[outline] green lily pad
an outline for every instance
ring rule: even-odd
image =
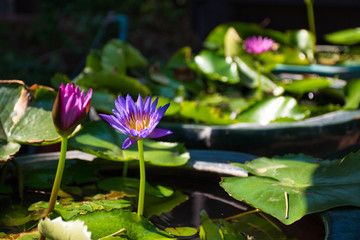
[[[194,228],[190,227],[177,227],[173,228],[166,228],[165,231],[177,237],[189,237],[194,236],[197,232],[198,231]]]
[[[244,201],[257,208],[275,217],[286,224],[290,224],[298,220],[307,214],[323,211],[332,208],[340,206],[360,206],[360,198],[358,194],[360,184],[360,177],[357,171],[359,164],[360,151],[356,153],[352,153],[340,160],[327,160],[319,161],[311,157],[303,155],[289,155],[281,157],[267,158],[260,158],[244,164],[234,164],[247,170],[254,175],[245,178],[227,177],[222,180],[221,185],[230,195],[239,200]]]
[[[67,221],[75,218],[76,216],[86,214],[89,212],[93,212],[99,210],[111,211],[115,209],[123,209],[131,207],[131,203],[127,200],[123,199],[116,199],[112,200],[103,199],[99,200],[88,201],[78,202],[72,202],[68,204],[64,204],[58,203],[55,206],[54,210],[57,214],[61,215],[63,219]],[[48,206],[48,202],[41,201],[31,205],[28,209],[30,211],[39,211],[39,210],[44,212]]]
[[[188,199],[188,197],[179,191],[175,191],[172,195],[164,197],[155,197],[150,195],[146,197],[144,211],[145,217],[149,218],[154,215],[159,216],[164,213],[168,212],[175,208],[177,206],[184,202]]]
[[[280,121],[295,121],[304,119],[309,113],[308,111],[303,111],[300,107],[295,99],[291,97],[285,96],[281,96],[279,97],[275,97],[266,99],[259,102],[255,104],[243,112],[239,115],[238,120],[242,122],[251,122],[260,124],[265,125],[271,122]]]
[[[117,161],[125,161],[138,160],[138,153],[136,144],[123,151],[122,145],[127,136],[113,129],[110,125],[103,121],[95,121],[84,124],[83,129],[72,138],[69,139],[69,145],[72,148],[95,155],[101,158]],[[185,164],[190,157],[188,152],[187,152],[182,144],[176,143],[157,142],[152,140],[146,139],[144,142],[144,153],[145,161],[153,165],[164,166],[179,166]]]
[[[356,44],[360,42],[360,28],[349,28],[351,29],[346,29],[330,33],[329,33],[324,36],[326,40],[327,41],[334,44],[345,45],[352,45]]]
[[[52,120],[51,109],[53,105],[49,103],[54,101],[55,97],[54,91],[51,89],[38,86],[31,89],[33,92],[33,98],[31,98],[31,92],[22,81],[14,80],[4,80],[0,82],[0,106],[2,110],[0,114],[0,152],[1,160],[5,160],[16,153],[20,148],[20,144],[24,143],[29,144],[46,144],[46,142],[51,143],[60,139],[59,135],[56,132]]]
[[[276,226],[274,222],[270,222],[264,218],[257,214],[249,214],[242,216],[231,220],[231,226],[239,232],[246,233],[247,236],[251,236],[255,239],[270,240],[285,240],[289,239],[279,226]]]
[[[138,191],[138,190],[140,183],[139,179],[135,178],[117,177],[110,177],[112,178],[107,178],[103,180],[102,180],[98,183],[98,187],[103,190],[108,191],[113,191],[111,190],[120,191]],[[146,194],[157,197],[166,197],[171,196],[174,192],[175,191],[170,188],[158,185],[154,187],[146,182]]]
[[[180,103],[180,113],[179,111],[180,116],[184,118],[191,119],[197,123],[214,124],[223,124],[223,125],[235,123],[236,121],[230,118],[229,114],[224,113],[218,108],[208,106],[204,104],[199,104],[198,102],[194,101],[184,101]]]
[[[125,238],[131,240],[148,240],[159,239],[157,240],[166,239],[177,239],[164,231],[158,229],[151,223],[143,217],[137,216],[137,214],[132,212],[126,211],[119,209],[117,209],[109,212],[103,211],[96,211],[82,215],[77,216],[74,220],[78,219],[83,221],[88,227],[88,231],[92,232],[92,239],[98,239],[110,235],[122,229],[126,229]]]
[[[250,88],[254,88],[259,86],[259,72],[254,62],[250,57],[250,56],[244,54],[244,55],[234,57],[233,60],[238,66],[240,70],[240,76],[242,83],[246,86]],[[272,93],[274,95],[280,95],[283,91],[283,89],[275,84],[268,75],[260,70],[260,74],[261,74],[260,78],[261,84],[261,89],[266,92]]]
[[[195,57],[195,61],[200,71],[204,74],[210,79],[228,83],[233,84],[240,82],[240,77],[238,71],[238,65],[229,58],[228,59],[211,51],[203,50]]]
[[[346,102],[343,108],[349,110],[354,110],[358,109],[360,100],[360,79],[352,79],[354,80],[349,81],[345,87],[344,89]]]
[[[295,80],[293,81],[288,83],[282,84],[281,85],[285,90],[286,91],[297,94],[301,96],[305,93],[313,91],[315,91],[329,87],[334,81],[333,79],[325,78],[305,78],[307,79]]]
[[[244,240],[248,239],[244,236],[238,231],[231,226],[231,224],[221,219],[213,221],[209,218],[208,214],[203,210],[202,210],[200,214],[201,219],[200,232],[200,240]]]

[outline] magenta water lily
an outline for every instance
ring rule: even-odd
[[[62,83],[59,89],[53,108],[52,112],[54,125],[58,133],[62,136],[71,134],[77,126],[79,124],[84,121],[89,111],[92,94],[92,89],[89,90],[86,96],[84,95],[84,91],[80,91],[79,87],[72,84],[67,84],[66,86]]]
[[[248,38],[244,40],[246,51],[253,54],[260,54],[270,50],[274,42],[272,39],[265,37],[264,38],[261,36],[255,37],[257,36],[253,36]]]
[[[109,123],[112,127],[120,132],[129,136],[123,143],[123,149],[125,149],[137,142],[139,139],[150,138],[156,138],[171,134],[172,132],[169,130],[156,128],[156,127],[168,108],[169,107],[169,103],[163,106],[156,108],[158,103],[158,97],[151,103],[151,96],[147,96],[143,101],[142,97],[139,94],[136,104],[133,100],[130,95],[127,95],[125,100],[122,96],[118,96],[118,100],[115,100],[116,109],[112,110],[114,115],[99,114],[103,119]]]

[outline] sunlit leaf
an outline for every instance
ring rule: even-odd
[[[127,136],[113,129],[110,125],[103,121],[95,121],[83,125],[83,129],[75,136],[69,139],[69,146],[76,149],[92,154],[105,159],[117,161],[129,161],[138,159],[138,154],[137,147],[134,145],[125,150],[122,149],[122,145]],[[177,166],[185,164],[189,160],[189,155],[183,145],[178,143],[174,143],[158,142],[146,139],[144,142],[144,151],[145,161],[153,165],[166,166]]]
[[[358,109],[360,100],[360,79],[354,79],[350,81],[349,81],[345,87],[344,90],[345,94],[346,102],[343,108],[349,110],[353,110]]]
[[[237,64],[230,59],[232,58],[226,58],[213,52],[209,51],[203,50],[195,57],[195,61],[198,67],[202,73],[206,75],[209,79],[213,80],[217,80],[222,82],[226,82],[232,84],[240,82],[240,76],[239,76]]]
[[[194,228],[190,227],[175,227],[173,228],[166,228],[165,231],[175,236],[180,237],[189,237],[194,236],[197,232],[198,231]]]
[[[146,219],[142,217],[136,215],[138,214],[118,209],[109,212],[103,211],[97,211],[84,215],[80,215],[74,219],[83,220],[88,227],[88,231],[92,232],[92,238],[96,239],[107,236],[119,231],[121,229],[126,229],[125,238],[131,240],[151,240],[158,239],[158,240],[165,239],[175,239],[171,235],[165,232],[158,229]]]
[[[299,94],[297,95],[301,96],[305,93],[318,90],[329,87],[331,84],[335,82],[333,79],[325,78],[304,78],[306,79],[297,80],[293,80],[293,81],[281,84],[281,85],[285,90],[289,92]]]
[[[54,90],[40,86],[35,86],[31,89],[33,92],[33,97],[32,99],[30,89],[26,87],[22,81],[12,80],[2,80],[0,83],[0,106],[2,110],[0,114],[0,155],[2,160],[5,160],[18,151],[21,143],[34,144],[41,144],[41,143],[58,141],[60,137],[56,132],[52,120],[51,110],[52,106],[51,102],[55,99]]]
[[[238,120],[242,122],[250,122],[259,123],[265,125],[271,122],[278,121],[296,121],[304,119],[310,113],[302,110],[295,99],[291,97],[285,96],[278,97],[268,98],[255,104],[243,112],[239,115]]]
[[[229,115],[229,114],[224,113],[223,114],[219,108],[211,107],[208,106],[203,104],[200,104],[194,101],[185,101],[181,103],[180,104],[180,115],[184,118],[191,119],[197,123],[214,124],[228,124],[235,123],[235,120],[231,119]]]
[[[242,178],[232,177],[223,179],[221,185],[232,197],[245,202],[277,218],[285,224],[290,224],[298,220],[307,214],[323,211],[332,208],[340,206],[360,206],[360,196],[357,194],[360,190],[360,177],[357,171],[360,164],[359,160],[360,152],[352,153],[340,160],[324,160],[320,161],[309,156],[301,155],[289,155],[281,157],[267,158],[260,158],[244,164],[234,164],[247,170],[255,176]]]
[[[346,29],[334,32],[329,33],[324,36],[326,40],[327,41],[334,44],[345,45],[352,45],[356,44],[360,42],[360,28],[349,28],[351,29]]]

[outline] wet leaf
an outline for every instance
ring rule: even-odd
[[[325,160],[319,161],[309,156],[301,155],[289,155],[281,157],[267,158],[260,158],[244,164],[234,164],[247,170],[254,175],[244,178],[224,178],[220,185],[233,197],[239,200],[244,201],[257,208],[277,218],[285,224],[290,224],[298,220],[307,214],[323,211],[332,208],[340,206],[360,206],[360,198],[358,194],[360,183],[360,177],[358,173],[360,152],[352,153],[340,160]]]

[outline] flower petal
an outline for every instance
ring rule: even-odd
[[[136,143],[139,139],[140,138],[136,138],[128,137],[124,142],[122,148],[125,149]]]
[[[156,128],[158,129],[154,129],[152,133],[147,137],[150,138],[157,138],[165,136],[174,133],[170,130],[164,129],[160,129]]]

